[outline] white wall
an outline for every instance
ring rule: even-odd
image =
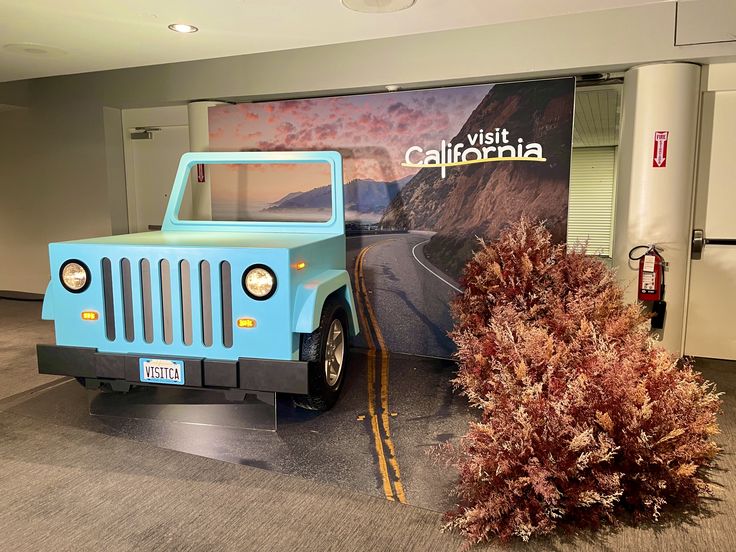
[[[111,233],[111,212],[103,114],[101,106],[93,104],[65,103],[62,110],[54,103],[36,105],[29,109],[0,112],[0,289],[43,293],[49,278],[47,243]]]
[[[131,138],[130,131],[138,127],[188,127],[188,111],[185,105],[170,106],[149,108],[135,108],[122,110],[121,125],[121,140],[124,153],[124,169],[125,179],[123,191],[124,198],[127,203],[127,218],[126,223],[131,232],[142,231],[139,227],[139,203],[137,199],[137,191],[142,183],[136,182],[136,171],[134,161],[134,142]],[[164,167],[164,173],[175,171],[175,167]]]
[[[106,146],[106,139],[115,141],[115,114],[102,109],[180,104],[199,99],[255,99],[320,95],[336,92],[379,90],[386,84],[421,86],[446,83],[475,82],[619,70],[644,62],[687,59],[701,61],[736,58],[736,43],[674,47],[675,5],[668,3],[420,35],[270,53],[33,80],[28,82],[0,84],[0,104],[27,105],[28,111],[0,111],[0,288],[43,293],[48,277],[46,242],[109,233],[120,227],[122,194],[117,146]],[[26,267],[22,274],[14,267]]]

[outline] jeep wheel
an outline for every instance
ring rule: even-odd
[[[344,369],[348,354],[348,325],[346,311],[341,302],[334,299],[328,299],[323,308],[319,328],[312,333],[302,335],[300,358],[309,362],[308,375],[309,395],[295,397],[295,403],[300,407],[311,410],[324,411],[329,410],[337,400],[344,375]]]

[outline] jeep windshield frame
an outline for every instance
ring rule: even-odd
[[[163,220],[162,231],[240,232],[285,233],[311,233],[344,234],[344,210],[342,158],[338,152],[332,151],[298,152],[192,152],[184,154],[180,160],[170,198]],[[313,163],[327,163],[330,168],[331,204],[331,217],[325,221],[245,221],[223,220],[187,220],[178,218],[187,187],[190,171],[198,164],[221,164],[226,165],[249,164],[255,165],[272,164],[293,164]]]

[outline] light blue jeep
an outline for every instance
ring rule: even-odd
[[[40,373],[73,376],[88,387],[127,392],[131,385],[174,385],[197,389],[222,389],[238,396],[239,391],[264,391],[293,394],[300,406],[324,411],[334,405],[341,387],[348,352],[347,335],[357,335],[358,327],[349,277],[346,271],[342,161],[338,152],[185,153],[180,162],[160,231],[49,244],[52,277],[43,302],[43,319],[54,320],[57,345],[37,345]],[[315,213],[281,216],[274,202],[257,210],[230,208],[249,185],[254,198],[267,186],[279,193],[283,184],[272,179],[254,190],[251,181],[237,172],[246,166],[287,169],[318,166],[325,170],[324,203]],[[197,187],[207,185],[204,176],[218,170],[233,175],[222,189],[199,191]],[[227,215],[213,217],[215,196]],[[207,199],[197,215],[196,194]]]

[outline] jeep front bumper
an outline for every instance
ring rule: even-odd
[[[308,362],[264,359],[240,358],[236,361],[156,355],[156,358],[184,361],[184,385],[176,387],[228,390],[235,389],[259,392],[271,392],[308,395]],[[139,358],[150,358],[152,354],[122,354],[101,352],[96,349],[53,345],[37,345],[37,352],[39,373],[96,379],[102,381],[122,381],[135,385],[160,385],[140,381]]]

